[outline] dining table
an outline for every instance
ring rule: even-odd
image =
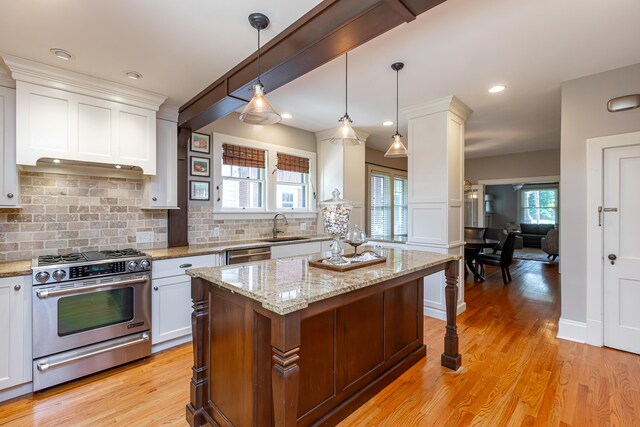
[[[501,243],[499,240],[484,238],[465,238],[465,264],[474,275],[474,279],[478,281],[484,281],[485,279],[479,269],[475,268],[473,263],[476,259],[483,249],[492,249]],[[466,276],[466,268],[465,270],[465,278]]]

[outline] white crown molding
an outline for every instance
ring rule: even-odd
[[[179,113],[179,107],[164,104],[159,107],[159,109],[156,114],[156,118],[159,119],[175,122],[177,122]]]
[[[473,111],[455,96],[447,96],[425,104],[416,105],[403,108],[401,110],[402,115],[407,119],[412,119],[441,112],[450,111],[459,116],[462,120],[466,120]]]
[[[167,96],[86,75],[13,56],[1,52],[0,55],[11,72],[11,77],[18,82],[25,82],[93,97],[156,111],[167,98]]]
[[[325,141],[333,137],[337,132],[340,127],[335,127],[337,128],[333,128],[321,131],[315,133],[316,138],[318,142]],[[369,133],[363,131],[356,128],[353,128],[355,132],[359,138],[366,142],[366,141],[370,135]]]
[[[15,88],[15,80],[12,79],[9,74],[4,65],[0,62],[0,86],[8,87],[11,88]]]

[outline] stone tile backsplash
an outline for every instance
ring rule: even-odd
[[[220,241],[234,241],[259,239],[272,237],[273,219],[261,220],[213,220],[213,207],[208,205],[191,205],[189,209],[189,244],[203,244],[216,243]],[[300,219],[288,218],[288,225],[284,225],[281,219],[278,220],[278,228],[285,232],[278,236],[318,235],[317,219]],[[306,231],[301,231],[300,226],[303,222],[307,224]],[[214,228],[219,228],[219,236],[214,236]]]
[[[132,247],[139,250],[167,247],[167,210],[141,210],[143,179],[95,177],[32,172],[20,172],[20,199],[21,209],[0,208],[0,262],[29,259],[42,255],[94,250],[122,249]],[[207,205],[191,205],[189,209],[189,244],[213,244],[223,241],[253,240],[272,236],[273,220],[213,220],[213,206]],[[289,225],[285,226],[279,220],[279,228],[286,232],[281,236],[302,235],[317,235],[317,219],[298,219],[288,218]],[[306,231],[300,231],[302,221],[308,225]],[[214,229],[219,228],[219,236],[214,236]]]
[[[0,261],[28,259],[41,255],[93,250],[119,249],[131,247],[141,249],[162,248],[167,246],[167,212],[162,210],[140,210],[143,183],[141,179],[94,177],[31,172],[20,172],[20,199],[21,209],[0,209]]]

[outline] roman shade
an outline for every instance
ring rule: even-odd
[[[265,151],[258,149],[228,144],[223,144],[223,164],[225,165],[260,168],[265,168]]]
[[[286,171],[302,173],[309,174],[309,159],[281,153],[277,153],[277,169],[282,171]]]

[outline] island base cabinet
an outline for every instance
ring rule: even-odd
[[[423,340],[423,278],[418,275],[402,277],[317,302],[301,310],[282,315],[264,309],[260,303],[197,278],[192,279],[194,346],[194,374],[191,384],[191,402],[187,407],[187,419],[191,425],[252,426],[288,426],[333,425],[348,415],[427,354]]]

